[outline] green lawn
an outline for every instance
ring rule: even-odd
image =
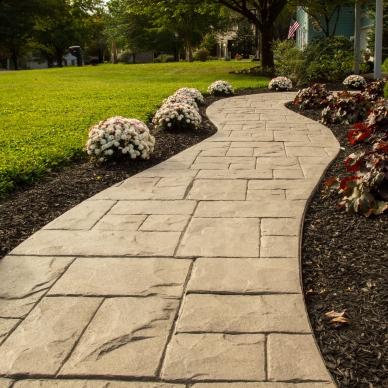
[[[208,62],[152,64],[138,65],[106,65],[37,70],[13,72],[0,72],[0,195],[14,186],[22,184],[30,184],[44,176],[47,170],[84,156],[82,149],[88,137],[88,129],[102,120],[116,115],[148,121],[164,99],[181,87],[195,87],[205,94],[208,86],[214,81],[221,79],[230,82],[235,89],[244,89],[266,87],[270,79],[257,77],[235,75],[228,72],[254,66],[258,63],[213,61]]]

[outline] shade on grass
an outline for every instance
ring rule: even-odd
[[[249,63],[213,61],[208,62],[152,64],[138,65],[117,65],[107,64],[94,67],[75,67],[0,73],[0,194],[15,185],[31,183],[45,175],[46,170],[84,156],[82,150],[87,139],[89,128],[104,119],[118,115],[147,122],[165,98],[181,87],[195,87],[205,94],[208,86],[213,82],[220,79],[227,81],[237,90],[266,87],[270,79],[258,77],[229,74],[229,72],[255,66],[258,63]]]

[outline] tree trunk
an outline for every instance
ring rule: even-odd
[[[274,69],[274,61],[272,48],[273,36],[273,25],[264,25],[263,23],[263,27],[260,33],[260,52],[261,68],[269,68]]]
[[[11,53],[11,57],[14,64],[14,70],[19,70],[18,61],[19,57],[18,59],[18,52],[16,50],[12,50]]]
[[[99,59],[99,63],[103,63],[104,62],[103,51],[104,51],[102,47],[102,45],[100,42],[99,46],[99,50],[98,55]]]
[[[186,40],[186,57],[189,62],[193,62],[193,57],[191,41],[190,37],[187,37]]]
[[[111,52],[111,62],[116,64],[118,63],[117,54],[117,50],[114,38],[112,41]]]
[[[56,52],[56,56],[57,66],[61,68],[63,67],[63,50],[60,48],[58,48],[54,51]]]

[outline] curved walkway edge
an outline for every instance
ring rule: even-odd
[[[339,144],[329,129],[322,125],[286,109],[284,103],[293,99],[294,93],[270,93],[235,97],[219,100],[208,108],[207,114],[219,130],[215,135],[160,164],[122,182],[85,201],[46,226],[17,247],[0,262],[0,387],[125,388],[335,388],[316,345],[308,319],[301,286],[300,251],[301,230],[306,206],[322,175],[339,150]]]

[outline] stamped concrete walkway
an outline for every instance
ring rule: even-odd
[[[94,196],[52,222],[25,241],[0,262],[0,387],[123,388],[335,388],[314,340],[305,309],[300,278],[300,247],[301,225],[306,204],[322,174],[339,150],[339,145],[328,128],[285,109],[284,103],[293,98],[293,92],[242,96],[221,100],[210,106],[207,113],[220,131],[214,136],[159,165],[141,173]]]

